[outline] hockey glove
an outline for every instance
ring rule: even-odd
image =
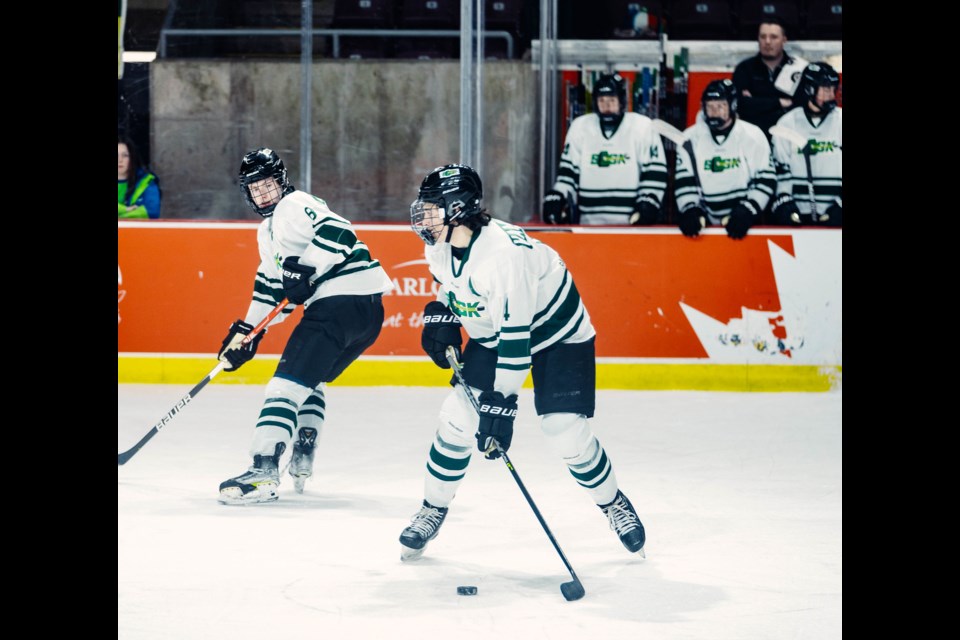
[[[793,199],[789,194],[781,194],[774,202],[771,214],[771,221],[773,225],[798,226],[801,224],[800,211]]]
[[[635,205],[635,209],[629,220],[630,225],[652,225],[657,223],[660,210],[660,204],[656,197],[648,194],[643,194],[638,199]]]
[[[218,354],[218,359],[223,362],[228,363],[231,367],[225,367],[224,371],[235,371],[254,357],[259,343],[267,330],[260,331],[246,346],[240,346],[243,340],[255,327],[239,319],[231,325],[227,336],[222,341],[222,346]]]
[[[749,229],[753,224],[759,211],[759,207],[752,201],[748,199],[743,199],[734,207],[729,216],[725,225],[728,236],[732,239],[738,240],[742,239],[746,236]]]
[[[299,305],[304,303],[315,293],[315,286],[310,283],[310,277],[316,273],[316,269],[311,266],[299,263],[298,257],[292,255],[284,260],[281,270],[285,295],[290,302]]]
[[[838,201],[830,205],[823,214],[820,215],[819,224],[834,227],[842,227],[842,203],[838,198]]]
[[[695,205],[691,205],[681,212],[679,218],[679,227],[684,236],[691,237],[696,237],[705,226],[707,217],[707,213],[702,207]]]
[[[492,460],[502,456],[493,444],[495,438],[504,452],[508,450],[512,440],[514,421],[517,414],[517,402],[518,396],[514,394],[505,398],[501,392],[485,391],[480,394],[479,426],[476,436],[479,450],[485,453],[485,458]]]
[[[446,358],[446,350],[448,346],[454,346],[456,353],[456,358],[459,362],[462,340],[460,320],[447,306],[438,301],[432,301],[425,306],[423,318],[423,328],[421,338],[421,346],[439,368],[449,369],[450,365]]]
[[[565,196],[562,192],[555,190],[549,190],[545,196],[543,203],[543,219],[546,224],[569,224],[570,220],[569,212],[565,210],[567,205]]]

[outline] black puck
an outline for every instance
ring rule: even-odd
[[[473,586],[457,586],[457,595],[477,595],[477,587]]]

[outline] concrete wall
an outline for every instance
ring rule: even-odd
[[[318,61],[313,64],[312,144],[312,192],[328,201],[332,209],[352,219],[362,221],[409,221],[409,206],[424,175],[434,167],[459,160],[459,61]],[[151,65],[152,167],[160,178],[163,191],[162,218],[259,219],[245,204],[234,179],[244,152],[265,145],[279,152],[295,185],[300,182],[300,66],[298,61],[158,60]],[[487,207],[499,218],[517,222],[528,221],[539,209],[536,193],[539,133],[536,115],[537,77],[529,62],[497,61],[484,66],[483,165],[480,169]]]

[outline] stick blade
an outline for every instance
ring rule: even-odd
[[[579,580],[573,581],[561,584],[560,588],[564,598],[568,601],[575,601],[584,597],[585,591]]]
[[[652,121],[655,131],[675,143],[676,145],[681,146],[684,144],[685,140],[681,131],[664,120],[656,119]]]
[[[808,141],[799,133],[797,131],[781,125],[773,125],[769,130],[771,135],[782,138],[802,148],[806,146]]]

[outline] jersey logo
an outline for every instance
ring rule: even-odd
[[[458,300],[453,292],[448,292],[448,298],[447,305],[457,316],[464,317],[480,317],[479,310],[479,302],[469,303],[471,302],[462,302]]]
[[[659,148],[655,145],[651,145],[650,148],[649,153],[651,158],[657,158],[659,155]]]
[[[306,214],[310,219],[316,221],[317,217],[316,213],[311,209],[308,207],[304,207],[304,211]]]
[[[526,234],[524,230],[514,225],[498,220],[493,220],[493,222],[499,226],[503,230],[514,245],[532,249],[532,241]]]
[[[805,148],[809,150],[810,155],[815,155],[819,153],[828,153],[842,150],[842,146],[832,141],[826,140],[821,141],[811,138],[805,147],[797,148],[797,153],[803,154]]]
[[[624,164],[628,163],[629,157],[627,154],[612,154],[606,151],[600,151],[599,153],[595,154],[591,157],[591,164],[602,168],[612,166]]]
[[[741,159],[739,157],[731,158],[724,158],[717,156],[704,160],[703,170],[716,173],[721,173],[726,170],[735,169],[740,167],[742,163]]]

